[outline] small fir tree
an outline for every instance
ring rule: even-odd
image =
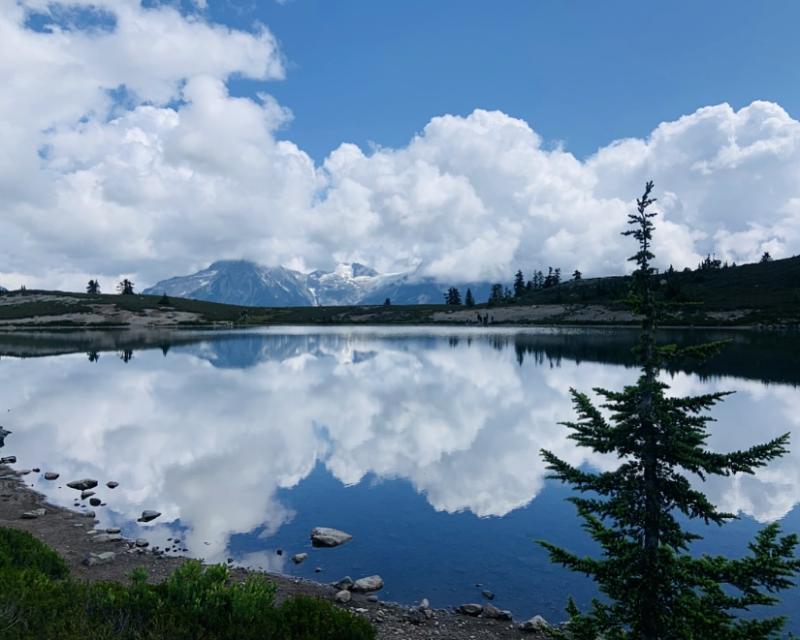
[[[580,270],[576,269],[573,273],[572,275],[573,281],[578,281],[582,280],[582,273]]]
[[[767,263],[772,261],[773,259],[768,251],[765,251],[762,255],[760,259],[760,263]]]
[[[86,288],[86,292],[91,295],[96,295],[100,293],[100,286],[98,280],[90,279],[88,283]]]
[[[117,286],[117,290],[120,294],[125,295],[134,295],[134,283],[125,277]]]
[[[669,397],[658,375],[662,359],[680,354],[708,354],[719,345],[682,350],[656,346],[655,335],[658,307],[652,291],[651,242],[654,228],[651,211],[653,182],[648,182],[635,212],[628,217],[632,228],[623,234],[636,238],[640,248],[631,260],[637,263],[631,301],[643,318],[637,353],[642,371],[637,382],[619,391],[596,389],[608,417],[583,393],[571,390],[578,420],[566,423],[576,444],[618,457],[622,464],[613,471],[594,473],[574,467],[547,451],[541,451],[553,478],[572,485],[578,494],[571,498],[590,535],[599,543],[602,553],[600,558],[580,557],[550,543],[542,542],[554,562],[594,578],[604,597],[593,601],[590,610],[581,612],[571,600],[568,606],[569,625],[553,635],[576,640],[678,640],[748,640],[776,638],[785,621],[782,617],[738,619],[736,612],[760,605],[775,604],[777,592],[792,586],[791,580],[800,568],[795,552],[798,540],[795,535],[782,536],[777,524],[766,526],[749,546],[749,554],[736,559],[690,553],[690,543],[702,537],[684,528],[684,519],[697,519],[710,525],[722,525],[736,516],[719,511],[700,490],[692,487],[689,478],[752,472],[787,452],[788,434],[749,449],[730,453],[715,453],[706,447],[710,417],[704,414],[727,394],[716,393],[693,397]]]
[[[470,307],[474,307],[475,303],[473,295],[470,288],[468,288],[465,295],[465,306]]]
[[[387,297],[384,302],[384,306],[391,306],[391,299],[388,297]]]

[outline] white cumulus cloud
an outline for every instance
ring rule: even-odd
[[[707,252],[734,262],[755,260],[765,249],[777,258],[800,253],[800,123],[773,102],[755,102],[737,111],[726,104],[702,108],[673,122],[659,123],[647,138],[614,141],[585,160],[542,140],[530,124],[501,112],[477,109],[467,116],[439,115],[403,147],[366,150],[345,142],[319,164],[278,132],[292,120],[291,110],[264,92],[250,98],[231,96],[228,82],[237,75],[265,82],[284,78],[284,62],[274,37],[264,25],[244,31],[209,22],[204,13],[184,14],[168,3],[145,9],[137,0],[70,1],[0,0],[0,202],[0,284],[79,288],[89,276],[110,280],[126,274],[142,286],[166,276],[187,273],[220,258],[242,258],[303,268],[331,267],[338,261],[359,260],[384,271],[413,268],[446,281],[507,278],[516,270],[551,265],[592,275],[621,272],[631,248],[619,237],[632,201],[647,179],[655,179],[662,212],[656,246],[660,264],[693,265]],[[76,11],[88,12],[100,21],[75,19]],[[32,16],[47,24],[47,29],[31,29]]]

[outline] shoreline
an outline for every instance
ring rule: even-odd
[[[313,307],[248,307],[181,298],[176,298],[165,304],[155,297],[136,294],[115,296],[46,291],[30,291],[23,294],[7,294],[0,296],[0,333],[51,331],[198,330],[210,331],[293,325],[298,326],[438,326],[483,328],[502,327],[537,327],[606,328],[637,327],[641,321],[638,315],[618,304],[573,302],[518,304],[495,306],[477,305],[473,307],[438,305],[364,305]],[[666,311],[659,324],[663,328],[686,329],[718,329],[788,331],[800,331],[800,307],[790,305],[785,308],[751,307],[730,308],[726,306]]]
[[[181,564],[191,558],[175,554],[158,554],[149,549],[137,548],[133,541],[122,538],[98,541],[89,532],[94,530],[96,519],[83,513],[48,503],[46,497],[25,484],[27,473],[18,471],[6,465],[0,465],[0,526],[24,530],[56,550],[66,562],[74,578],[87,581],[106,580],[124,582],[133,569],[146,569],[151,581],[160,581],[167,577]],[[264,574],[277,586],[277,600],[300,594],[321,598],[357,613],[372,622],[379,640],[420,640],[432,638],[451,640],[466,638],[477,640],[506,640],[524,638],[537,639],[545,637],[540,634],[519,630],[519,622],[463,615],[449,609],[434,609],[382,601],[367,594],[352,593],[352,599],[346,604],[335,603],[337,589],[331,585],[283,575],[231,566],[231,580],[243,580],[248,573]],[[114,554],[112,562],[89,565],[85,562],[89,555],[110,552]],[[45,509],[44,515],[24,520],[22,514],[36,509]]]

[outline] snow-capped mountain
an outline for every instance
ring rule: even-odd
[[[319,270],[306,274],[283,267],[265,267],[249,261],[217,261],[195,274],[163,280],[144,290],[145,294],[158,295],[165,293],[169,296],[189,298],[250,306],[325,306],[361,304],[382,304],[387,297],[395,304],[415,304],[440,303],[446,290],[452,283],[438,283],[430,279],[414,279],[410,273],[380,274],[370,267],[357,263],[340,264],[334,271],[328,272]],[[469,283],[461,286],[463,295],[467,286],[471,288],[476,301],[484,301],[488,298],[490,283]]]
[[[157,283],[152,287],[144,290],[145,294],[166,294],[171,296],[250,306],[310,306],[315,304],[314,296],[306,287],[306,276],[302,273],[281,267],[268,268],[249,261],[226,261],[215,262],[205,269],[191,275],[171,278]]]

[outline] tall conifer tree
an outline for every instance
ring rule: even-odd
[[[525,292],[525,279],[522,271],[518,270],[515,275],[513,285],[514,297],[519,298],[523,296]]]
[[[751,473],[787,452],[788,434],[740,452],[718,453],[707,449],[709,410],[728,394],[715,393],[691,397],[671,397],[658,375],[664,359],[678,355],[709,355],[719,344],[683,350],[670,346],[658,347],[655,336],[659,307],[650,284],[653,276],[651,244],[656,213],[651,212],[653,182],[648,182],[634,214],[629,215],[630,229],[623,234],[638,240],[638,252],[629,259],[636,263],[630,302],[643,318],[639,346],[640,375],[637,382],[620,391],[594,390],[604,400],[599,409],[586,394],[571,389],[578,420],[564,424],[570,429],[570,439],[597,452],[616,456],[622,464],[614,471],[595,473],[574,467],[547,451],[541,452],[553,477],[571,485],[576,491],[573,501],[587,531],[603,550],[599,558],[580,557],[550,543],[542,542],[554,562],[594,578],[604,596],[583,613],[571,600],[568,606],[569,624],[555,635],[576,640],[717,640],[777,638],[785,619],[738,618],[736,613],[754,606],[775,604],[777,592],[792,586],[791,580],[800,567],[795,551],[799,539],[794,535],[782,535],[777,523],[763,528],[749,546],[749,554],[736,559],[690,553],[690,544],[701,537],[683,527],[686,520],[696,519],[708,525],[722,525],[737,516],[719,511],[688,479],[704,480],[707,476]]]

